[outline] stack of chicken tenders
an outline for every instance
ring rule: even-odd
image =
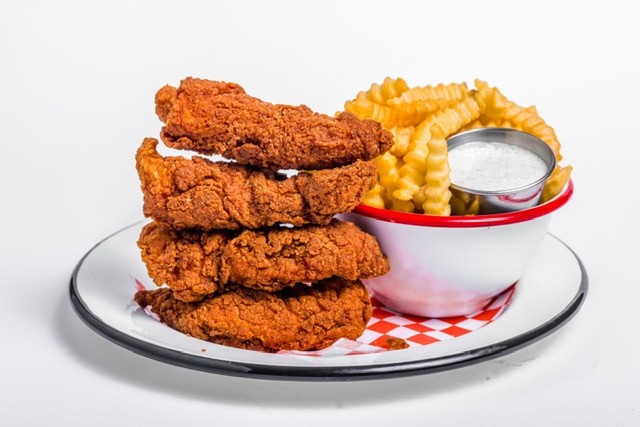
[[[165,86],[156,93],[156,113],[164,124],[160,136],[166,146],[210,156],[219,155],[226,159],[217,161],[201,156],[161,156],[157,151],[158,140],[146,137],[135,157],[144,197],[144,215],[153,219],[143,229],[137,242],[149,274],[158,289],[137,291],[135,301],[142,307],[148,307],[167,325],[190,336],[233,347],[270,352],[285,350],[319,350],[341,338],[356,339],[362,334],[371,315],[371,303],[366,288],[359,279],[385,274],[390,267],[375,238],[351,223],[338,220],[333,216],[353,210],[376,181],[375,157],[391,148],[393,136],[372,120],[360,120],[348,112],[333,117],[313,112],[308,107],[272,104],[247,95],[241,85],[187,77],[178,88]],[[283,175],[281,170],[297,170]]]

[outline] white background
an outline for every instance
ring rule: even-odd
[[[9,426],[52,425],[224,425],[324,425],[332,419],[364,426],[422,422],[429,425],[614,426],[640,425],[640,350],[637,311],[639,297],[637,227],[639,118],[640,30],[632,2],[475,2],[331,1],[138,2],[113,0],[108,2],[2,2],[0,6],[0,338],[0,424]],[[521,106],[533,104],[559,135],[565,160],[574,166],[575,196],[553,219],[550,230],[577,252],[589,272],[590,290],[584,307],[570,323],[548,339],[505,358],[446,373],[400,379],[346,383],[296,383],[232,378],[182,369],[138,356],[98,336],[82,323],[72,310],[67,296],[70,273],[83,254],[105,236],[142,218],[140,193],[132,156],[144,136],[157,136],[161,124],[154,114],[153,95],[162,84],[176,84],[186,76],[235,81],[256,97],[279,103],[304,104],[331,115],[358,92],[386,76],[403,77],[413,86],[484,78]]]

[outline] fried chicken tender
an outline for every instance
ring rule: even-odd
[[[154,222],[148,224],[143,228],[138,243],[149,275],[157,285],[169,285],[176,299],[187,302],[198,301],[207,295],[224,289],[226,285],[233,284],[273,292],[302,282],[306,283],[315,282],[334,276],[348,280],[378,276],[389,272],[389,265],[375,238],[351,223],[335,219],[326,226],[308,226],[300,228],[279,227],[260,230],[245,230],[239,233],[224,231],[176,231]]]
[[[144,197],[143,210],[144,214],[171,228],[225,229],[258,228],[284,223],[300,226],[306,224],[328,224],[335,214],[351,211],[357,206],[368,190],[374,186],[376,181],[376,166],[374,161],[358,161],[340,168],[321,170],[314,172],[301,172],[291,178],[268,171],[256,171],[235,163],[215,162],[196,156],[190,159],[177,156],[162,157],[156,150],[158,142],[155,138],[146,138],[136,153],[136,164]]]
[[[302,284],[274,293],[245,288],[240,288],[209,297],[198,303],[188,303],[175,299],[169,288],[139,291],[135,294],[135,301],[142,307],[149,307],[168,326],[193,337],[224,345],[247,349],[269,352],[284,350],[318,350],[329,346],[340,338],[356,340],[363,332],[373,310],[365,286],[359,281],[349,281],[333,278],[321,282],[312,287]]]
[[[394,137],[373,120],[361,120],[351,113],[342,113],[336,118],[314,112],[304,105],[294,106],[267,103],[248,95],[238,84],[191,78],[186,78],[177,89],[167,85],[156,93],[156,114],[165,124],[161,132],[161,138],[166,145],[173,148],[194,150],[203,154],[219,154],[235,160],[241,164],[273,169],[311,170],[332,168],[349,164],[359,159],[370,160],[391,148]]]

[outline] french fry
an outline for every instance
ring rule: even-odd
[[[557,161],[563,160],[560,151],[560,144],[554,130],[539,116],[535,107],[533,106],[526,108],[519,106],[502,95],[498,89],[489,87],[487,83],[476,79],[475,85],[478,90],[478,98],[483,110],[483,116],[493,119],[510,122],[511,127],[531,134],[539,138],[549,145],[553,151]]]
[[[394,199],[392,202],[391,207],[394,210],[411,213],[415,211],[415,206],[413,202],[411,201],[406,201]]]
[[[368,191],[364,198],[363,197],[362,203],[371,206],[383,209],[385,206],[385,200],[384,196],[385,190],[383,186],[379,183],[377,183],[372,189]]]
[[[428,144],[429,152],[426,163],[427,169],[425,180],[425,200],[422,206],[425,214],[438,215],[450,215],[452,209],[448,202],[451,198],[451,193],[449,189],[450,183],[450,170],[448,162],[448,153],[446,136],[444,131],[440,124],[436,123],[431,127],[431,138]]]
[[[396,199],[405,201],[412,200],[414,196],[424,184],[424,178],[426,171],[426,159],[428,155],[428,150],[427,141],[419,140],[412,142],[412,147],[408,153],[403,157],[404,164],[399,170],[399,177],[397,180],[397,189],[392,194]]]
[[[451,211],[452,215],[456,215],[460,216],[465,215],[476,215],[479,213],[480,203],[480,199],[477,195],[472,195],[458,191],[454,189],[450,189],[451,193],[452,193],[450,201]]]
[[[392,194],[397,188],[397,181],[399,177],[399,169],[403,162],[388,152],[376,158],[376,163],[378,168],[379,182],[385,190],[385,201],[389,208],[394,201]]]
[[[430,116],[417,127],[410,143],[408,152],[403,158],[405,165],[399,170],[398,189],[391,194],[399,200],[413,200],[417,206],[422,206],[424,202],[424,192],[420,193],[420,189],[425,185],[424,177],[427,169],[426,164],[429,153],[428,143],[431,138],[431,126],[436,123],[440,125],[446,137],[456,132],[461,128],[477,118],[480,113],[479,105],[473,96],[468,96],[452,105]]]
[[[541,204],[551,199],[561,192],[569,180],[572,170],[572,166],[566,166],[564,167],[556,167],[549,178],[546,182],[542,193],[541,200]]]
[[[389,77],[386,77],[381,85],[376,84],[372,84],[367,94],[368,99],[378,104],[385,104],[388,99],[394,98],[399,96],[409,88],[405,80],[401,78],[393,79]]]
[[[459,100],[468,95],[468,88],[466,83],[452,83],[447,85],[441,84],[434,86],[417,87],[405,90],[399,96],[387,100],[387,105],[394,106],[405,104],[412,104],[420,102],[433,104],[440,107],[445,106],[451,101]]]
[[[352,101],[345,102],[345,111],[353,113],[360,119],[372,119],[382,124],[387,130],[396,127],[402,127],[413,126],[419,123],[431,113],[438,108],[424,103],[406,104],[395,106],[382,105],[364,97],[359,97]]]
[[[415,128],[412,126],[408,127],[396,127],[389,129],[392,134],[394,138],[394,144],[390,150],[390,153],[397,157],[403,157],[407,153]]]

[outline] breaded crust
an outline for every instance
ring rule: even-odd
[[[347,165],[359,159],[369,161],[392,147],[393,136],[373,120],[361,120],[351,113],[342,113],[336,118],[314,112],[304,105],[298,106],[272,104],[250,96],[238,84],[191,78],[182,81],[178,88],[165,86],[156,93],[156,113],[165,124],[161,132],[161,138],[168,147],[192,150],[205,154],[219,154],[243,164],[276,170],[283,169],[310,170],[332,168]]]
[[[152,311],[167,325],[190,336],[220,344],[246,349],[273,352],[284,350],[318,350],[329,346],[340,338],[355,340],[363,333],[372,311],[370,300],[365,287],[361,282],[330,279],[311,287],[302,284],[274,293],[244,288],[240,288],[207,298],[198,303],[185,303],[174,298],[170,289],[162,288],[150,291],[137,291],[135,301],[142,307],[150,306]]]
[[[195,156],[191,159],[180,157],[162,157],[156,150],[158,140],[146,137],[136,155],[136,165],[144,198],[143,210],[145,215],[174,229],[225,229],[258,228],[287,223],[297,226],[308,224],[327,224],[335,214],[347,212],[353,210],[376,181],[376,166],[374,161],[358,161],[340,168],[321,170],[312,173],[302,172],[289,178],[266,171],[253,170],[235,163],[215,162]]]
[[[175,298],[187,302],[197,301],[212,293],[223,290],[227,285],[232,284],[273,292],[292,286],[299,282],[312,283],[335,276],[348,280],[378,276],[389,272],[389,265],[375,238],[351,223],[335,219],[326,226],[307,226],[299,228],[278,227],[260,230],[245,230],[241,232],[215,231],[176,231],[154,222],[147,224],[142,230],[138,243],[149,275],[157,285],[168,285],[172,290]]]

